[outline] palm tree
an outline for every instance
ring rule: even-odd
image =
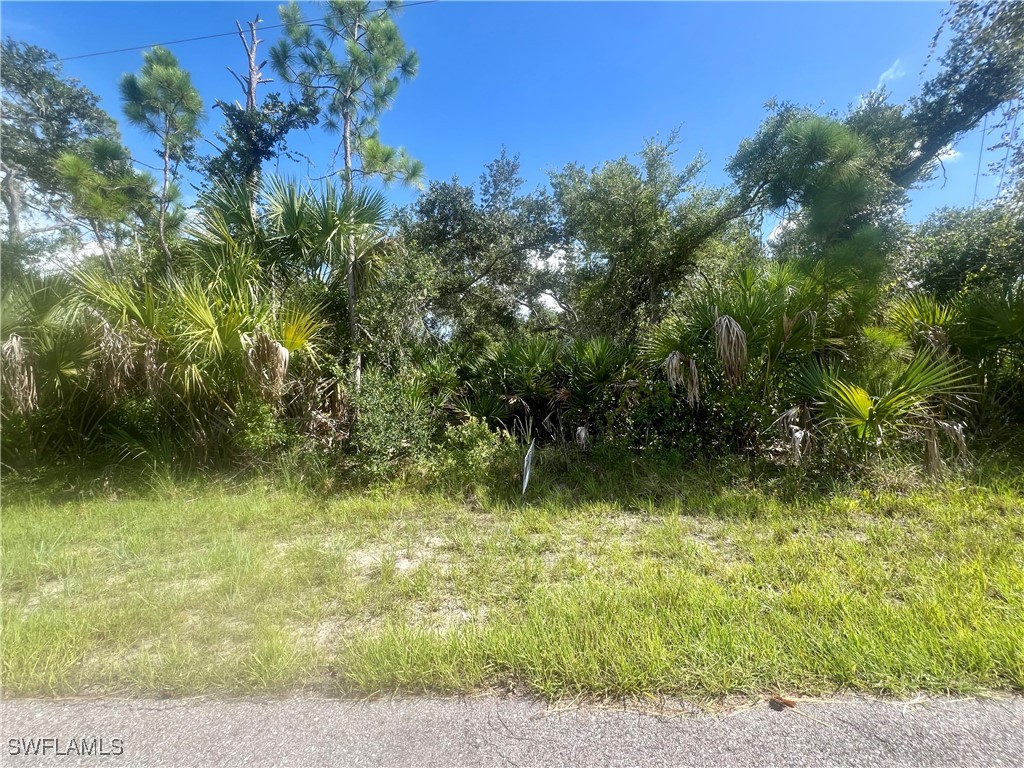
[[[803,402],[784,414],[780,421],[789,423],[805,408],[818,417],[820,427],[836,429],[839,434],[851,439],[856,457],[861,460],[889,447],[899,438],[923,437],[925,444],[926,465],[929,471],[936,471],[938,459],[937,434],[940,429],[953,437],[960,449],[965,450],[961,425],[951,419],[950,411],[962,408],[961,399],[967,388],[967,376],[959,366],[931,351],[921,351],[891,377],[884,377],[871,381],[854,381],[844,378],[837,367],[823,365],[817,361],[809,361],[799,369],[790,386],[790,393]],[[793,429],[794,440],[799,430]]]
[[[0,350],[5,430],[11,426],[12,416],[25,429],[32,449],[39,453],[53,450],[65,453],[77,452],[95,436],[107,407],[106,391],[92,384],[106,372],[106,365],[116,357],[119,341],[108,334],[101,319],[82,311],[73,300],[75,287],[60,274],[40,278],[28,278],[5,285],[0,310]]]
[[[196,223],[190,230],[195,252],[203,259],[216,259],[216,254],[226,249],[250,254],[259,264],[266,278],[278,293],[298,285],[314,285],[326,299],[343,294],[345,298],[344,317],[335,318],[348,326],[349,347],[357,376],[361,369],[360,350],[361,329],[358,312],[359,295],[373,284],[379,263],[389,248],[385,227],[387,203],[380,193],[363,189],[345,193],[333,184],[325,184],[318,188],[306,187],[278,178],[269,178],[257,194],[262,203],[255,211],[251,203],[252,192],[242,183],[221,185],[210,193]]]
[[[641,355],[651,368],[660,367],[665,370],[673,391],[685,382],[688,399],[693,405],[698,401],[699,377],[720,371],[728,385],[735,387],[749,379],[754,389],[767,395],[777,382],[780,362],[801,358],[811,353],[836,347],[850,331],[844,322],[853,300],[855,281],[851,273],[833,277],[827,288],[823,283],[822,266],[816,265],[805,271],[787,263],[772,263],[740,270],[722,286],[688,296],[681,304],[677,313],[651,329],[640,345]]]

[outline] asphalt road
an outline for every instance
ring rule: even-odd
[[[821,702],[800,701],[795,709],[774,709],[767,703],[714,715],[670,707],[657,714],[630,709],[591,706],[553,708],[526,698],[417,699],[363,702],[310,698],[274,700],[129,700],[65,701],[5,700],[0,707],[0,764],[6,767],[42,765],[225,766],[306,765],[515,766],[537,765],[756,766],[1024,766],[1024,696],[984,699],[927,699],[909,703],[852,698]],[[25,756],[28,739],[51,739],[47,755]],[[110,756],[56,755],[75,751],[71,739]]]

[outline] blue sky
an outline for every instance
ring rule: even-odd
[[[477,180],[484,164],[505,148],[521,155],[522,173],[531,187],[546,183],[547,172],[574,160],[588,166],[636,152],[646,137],[681,128],[680,164],[701,150],[710,161],[704,177],[711,184],[727,183],[724,167],[741,139],[756,132],[770,98],[841,111],[883,82],[900,102],[917,92],[931,37],[940,23],[944,3],[784,3],[442,2],[406,8],[399,21],[403,37],[420,55],[420,76],[400,89],[394,109],[381,120],[382,140],[404,146],[425,164],[428,179]],[[278,24],[277,3],[233,2],[5,2],[0,20],[4,34],[48,48],[61,57],[225,32],[259,12],[267,24]],[[245,56],[236,36],[170,46],[193,77],[207,107],[206,133],[212,136],[220,114],[209,109],[215,99],[236,100],[242,96],[226,65],[240,71]],[[152,159],[153,143],[122,120],[116,84],[122,73],[140,68],[141,50],[67,61],[64,69],[102,97],[102,105],[119,120],[126,141],[136,158]],[[946,163],[947,176],[914,193],[908,218],[917,221],[939,206],[971,204],[980,148],[997,140],[977,130],[955,147],[958,153]],[[316,162],[313,176],[327,172],[336,139],[315,128],[289,142]],[[984,152],[978,200],[993,196],[999,179],[985,174],[988,162],[999,158]],[[397,205],[413,200],[414,191],[393,188],[388,194]],[[307,167],[282,164],[281,172],[305,177]],[[316,4],[304,4],[307,17],[318,16]],[[280,30],[265,31],[267,50]]]

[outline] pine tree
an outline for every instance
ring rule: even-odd
[[[195,141],[199,134],[198,126],[202,116],[202,101],[189,73],[181,68],[176,57],[168,49],[157,46],[145,53],[143,65],[139,75],[127,73],[121,78],[120,88],[124,112],[129,121],[159,139],[160,147],[159,154],[162,160],[162,186],[158,201],[157,218],[159,243],[165,259],[165,270],[170,273],[173,267],[167,234],[168,214],[177,193],[174,183],[180,163],[191,155]]]
[[[312,100],[319,104],[324,125],[327,129],[342,134],[339,148],[343,159],[342,178],[346,193],[353,194],[356,176],[363,180],[377,176],[387,183],[398,180],[417,185],[422,174],[422,164],[408,156],[404,149],[387,146],[380,142],[378,134],[379,115],[391,107],[401,81],[414,78],[418,65],[417,53],[407,49],[398,31],[395,16],[401,4],[389,1],[376,10],[366,0],[332,0],[328,2],[316,35],[313,27],[303,21],[298,4],[294,1],[280,9],[286,34],[271,50],[271,62],[281,78],[301,89],[305,100]],[[347,257],[347,302],[357,387],[361,374],[361,361],[354,267],[356,261],[355,240],[352,236]]]

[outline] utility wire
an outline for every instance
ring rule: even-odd
[[[235,30],[230,32],[220,33],[169,41],[89,53],[65,57],[57,59],[62,62],[67,61],[146,49],[156,46],[168,46],[197,41],[212,39],[237,35],[239,31]],[[401,9],[436,3],[440,0],[420,0],[416,1],[401,5]],[[260,28],[260,31],[283,28],[290,25],[282,24],[271,25]],[[326,20],[326,17],[300,22],[305,25],[313,25]]]

